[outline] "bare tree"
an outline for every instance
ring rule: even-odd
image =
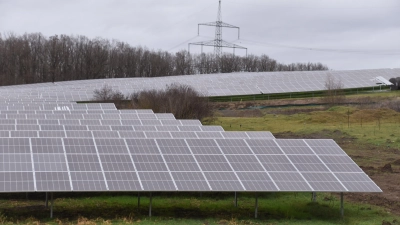
[[[343,90],[344,85],[343,84],[340,79],[341,78],[336,78],[330,74],[328,74],[325,81],[325,92],[324,99],[325,103],[326,103],[330,105],[336,105],[344,102],[345,98],[345,94]]]

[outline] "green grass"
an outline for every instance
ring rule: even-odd
[[[116,224],[201,224],[286,224],[290,225],[305,224],[323,225],[328,224],[379,224],[383,220],[392,221],[399,218],[394,217],[379,207],[373,207],[369,205],[344,203],[345,215],[342,220],[339,213],[340,203],[335,194],[319,193],[317,202],[311,202],[311,193],[259,193],[258,219],[254,219],[254,210],[255,202],[254,193],[238,193],[238,207],[234,206],[234,193],[205,193],[201,196],[197,193],[156,193],[153,197],[152,218],[148,216],[149,197],[143,194],[140,207],[137,207],[137,193],[113,195],[101,194],[90,194],[90,197],[56,197],[54,209],[54,219],[49,219],[49,210],[43,207],[44,202],[39,200],[14,199],[0,200],[0,223],[5,224],[9,223],[26,224]]]
[[[299,134],[307,134],[319,132],[323,130],[328,130],[333,131],[338,130],[358,139],[360,141],[380,145],[388,145],[396,148],[400,146],[400,114],[392,110],[386,109],[363,110],[352,107],[341,107],[333,107],[325,111],[317,111],[309,113],[301,113],[292,115],[274,114],[266,114],[261,117],[218,117],[211,121],[206,121],[205,124],[216,125],[220,125],[227,131],[271,131],[272,133],[293,132]]]

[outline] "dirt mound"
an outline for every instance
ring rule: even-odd
[[[393,173],[393,170],[390,163],[387,164],[386,164],[381,168],[381,172],[386,172]]]

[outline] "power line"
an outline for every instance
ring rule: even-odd
[[[246,5],[246,6],[250,5],[258,7],[278,8],[285,9],[307,9],[314,10],[318,9],[323,10],[370,10],[383,9],[387,9],[400,8],[400,6],[384,6],[356,7],[314,7],[294,6],[283,6],[268,4],[253,3],[246,1],[247,2],[239,1],[231,1],[230,3],[241,5]]]
[[[400,55],[400,50],[396,49],[392,50],[382,49],[378,50],[372,49],[340,49],[320,48],[311,47],[297,46],[285,45],[273,43],[265,42],[254,41],[250,40],[242,39],[240,40],[243,41],[251,43],[258,45],[269,46],[271,46],[279,48],[286,48],[302,50],[313,51],[329,52],[342,53],[355,53],[360,54],[381,55]]]
[[[197,35],[193,37],[175,46],[167,50],[168,51],[170,51],[182,45],[187,43],[187,42],[191,41],[196,38],[200,36],[198,36]]]

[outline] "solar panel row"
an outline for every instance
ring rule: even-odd
[[[244,74],[214,75],[173,77],[152,79],[123,79],[63,82],[52,84],[22,85],[11,87],[0,87],[0,98],[5,102],[0,107],[0,192],[16,192],[93,191],[305,191],[360,192],[381,192],[379,188],[343,151],[333,140],[287,140],[275,139],[270,132],[226,132],[219,126],[204,126],[197,120],[176,120],[172,114],[155,114],[150,110],[117,110],[113,104],[86,104],[64,103],[70,100],[91,100],[94,89],[102,87],[105,82],[124,92],[129,92],[154,88],[162,89],[174,79],[179,79],[180,83],[193,82],[198,90],[221,94],[244,93],[259,93],[265,84],[271,83],[275,85],[273,81],[286,82],[288,88],[294,88],[288,84],[293,74],[287,74],[288,77],[275,77],[274,73],[268,74],[246,74],[243,81]],[[327,75],[327,73],[313,73],[313,76]],[[386,75],[393,72],[385,70]]]
[[[165,89],[167,85],[174,83],[189,85],[193,87],[201,93],[207,96],[222,96],[245,95],[297,92],[314,91],[324,90],[326,81],[328,76],[332,77],[336,80],[341,81],[345,88],[359,88],[377,86],[376,82],[373,79],[377,77],[382,77],[388,80],[393,77],[397,77],[400,73],[400,69],[378,69],[374,70],[334,71],[304,71],[282,72],[239,73],[219,74],[206,74],[194,76],[180,76],[145,78],[127,78],[113,79],[85,80],[38,84],[23,85],[0,87],[0,99],[7,101],[59,101],[86,101],[93,98],[93,90],[101,88],[105,83],[127,95],[136,92],[144,90],[155,89],[160,90]]]
[[[66,138],[74,137],[97,138],[103,138],[107,139],[112,138],[163,138],[167,139],[184,138],[206,139],[210,138],[217,139],[237,139],[237,136],[232,136],[230,132],[212,131],[152,131],[116,130],[112,131],[108,130],[95,130],[89,126],[85,127],[81,126],[68,126],[61,130],[51,129],[38,131],[34,130],[18,130],[16,131],[2,130],[8,127],[0,127],[0,133],[0,137],[14,138],[17,137],[36,137],[40,138],[53,137],[68,137]],[[273,135],[269,132],[241,132],[240,139],[274,139]],[[102,127],[101,125],[96,127]]]
[[[381,191],[357,165],[331,140],[262,140],[218,139],[134,139],[119,138],[115,139],[71,138],[0,138],[0,166],[0,192],[62,191],[304,191],[377,192]],[[294,151],[300,147],[302,152]]]

